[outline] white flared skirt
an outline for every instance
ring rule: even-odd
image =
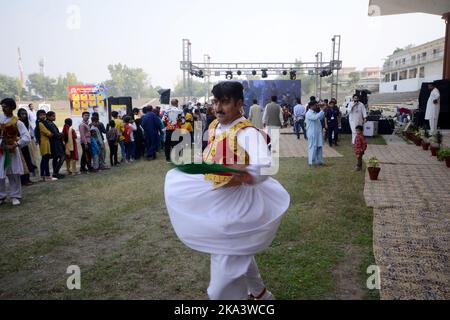
[[[253,255],[269,246],[272,242],[275,236],[283,215],[289,207],[290,197],[287,191],[274,178],[269,178],[263,182],[255,185],[248,185],[225,188],[213,189],[213,184],[205,180],[204,175],[189,175],[174,169],[167,173],[165,184],[165,201],[172,224],[176,233],[182,242],[192,249],[205,253],[227,255]]]

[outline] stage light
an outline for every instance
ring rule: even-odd
[[[262,71],[262,78],[267,78],[268,76],[267,71],[269,70],[265,69],[260,70]]]
[[[296,80],[296,71],[295,70],[291,70],[290,73],[290,79],[292,80]]]
[[[231,80],[233,79],[233,75],[232,71],[227,71],[226,74],[226,79]]]
[[[197,74],[198,77],[203,78],[203,70],[199,70]]]
[[[255,70],[253,70],[252,73],[253,76],[256,76],[257,75],[257,71]]]
[[[282,73],[284,77],[285,76],[287,75],[287,71],[285,70],[284,69]]]
[[[238,70],[237,73],[238,76],[241,76],[242,75],[242,71]]]

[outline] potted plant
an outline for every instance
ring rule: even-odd
[[[429,142],[430,135],[428,131],[429,130],[423,129],[422,146],[424,151],[425,150],[429,150],[430,144],[430,140]]]
[[[445,161],[446,165],[446,166],[450,168],[450,148],[444,148],[438,152],[437,157],[439,161]]]
[[[375,157],[373,157],[368,160],[367,165],[368,173],[369,171],[370,180],[378,180],[378,176],[381,169],[379,166],[379,160]]]
[[[433,134],[433,141],[430,146],[430,148],[432,156],[437,156],[437,154],[440,149],[442,142],[442,135],[439,130],[434,136]]]
[[[422,136],[424,135],[423,130],[424,129],[420,129],[415,133],[414,142],[416,145],[417,146],[421,146],[422,142]]]

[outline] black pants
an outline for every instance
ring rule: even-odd
[[[42,177],[49,177],[50,175],[49,163],[51,155],[49,154],[45,154],[47,155],[43,155],[41,160],[40,167],[40,172]]]
[[[59,175],[59,172],[65,161],[65,155],[55,155],[53,158],[52,163],[53,171],[53,175]]]
[[[171,157],[170,155],[173,147],[176,143],[173,143],[171,140],[173,131],[166,131],[165,142],[165,157],[167,161],[170,161]]]
[[[361,154],[362,155],[358,155],[357,158],[357,168],[361,169],[362,167],[362,161],[363,155]]]
[[[118,163],[118,145],[113,142],[108,142],[110,150],[110,162],[111,166],[117,165]]]
[[[89,143],[85,145],[83,143],[82,146],[82,155],[80,163],[80,171],[84,171],[85,172],[88,170],[92,170],[93,169],[91,164],[90,145]]]
[[[337,145],[338,139],[338,127],[336,126],[331,126],[329,127],[328,128],[328,135],[329,145],[332,146],[333,142],[336,146]],[[334,134],[334,139],[333,136],[333,132]]]
[[[126,160],[130,161],[132,157],[132,143],[131,141],[129,142],[124,142],[126,153]]]

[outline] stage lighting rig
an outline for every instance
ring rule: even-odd
[[[262,73],[262,78],[267,78],[268,76],[267,71],[269,70],[265,69],[261,69]]]
[[[296,71],[295,70],[291,70],[290,73],[290,80],[296,80]]]
[[[226,74],[226,79],[231,80],[233,79],[233,75],[232,71],[227,71]]]

